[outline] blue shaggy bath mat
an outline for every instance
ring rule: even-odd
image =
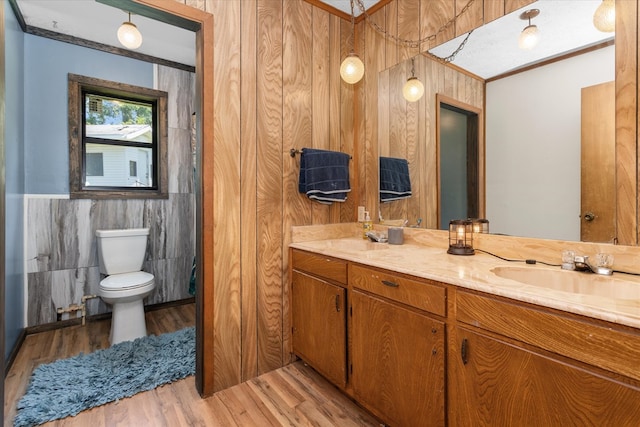
[[[153,389],[160,385],[184,378],[195,373],[195,327],[189,327],[176,332],[153,336],[153,335],[114,345],[109,348],[38,366],[33,373],[26,393],[18,403],[14,426],[34,426],[49,421],[75,415],[84,410]]]

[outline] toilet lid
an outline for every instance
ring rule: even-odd
[[[100,287],[107,290],[121,290],[134,288],[144,286],[149,284],[154,281],[154,276],[146,272],[140,271],[136,272],[117,274],[108,276],[100,282]]]

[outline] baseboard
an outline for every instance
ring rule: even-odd
[[[82,323],[82,318],[73,318],[71,319],[58,321],[29,327],[25,328],[26,334],[27,335],[78,325]],[[192,297],[184,299],[148,305],[144,307],[145,312],[168,308],[193,303],[195,302],[195,297]],[[103,320],[111,318],[111,312],[110,312],[87,316],[86,319],[87,322]]]
[[[23,329],[20,333],[12,350],[8,358],[5,363],[5,368],[4,377],[5,379],[7,375],[14,362],[27,334],[26,333],[26,329]]]

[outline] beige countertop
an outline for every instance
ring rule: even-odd
[[[447,254],[444,248],[411,243],[400,245],[391,245],[384,243],[374,243],[355,237],[315,240],[292,243],[291,247],[428,279],[526,302],[633,327],[640,328],[640,276],[616,273],[612,276],[604,276],[588,273],[562,270],[558,267],[551,267],[540,264],[530,265],[520,262],[508,262],[480,252],[472,256],[458,256]]]

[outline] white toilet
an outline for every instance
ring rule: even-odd
[[[145,255],[149,231],[148,227],[138,229],[108,230],[96,230],[98,253],[100,272],[108,276],[100,282],[98,294],[104,302],[112,306],[112,320],[110,336],[111,346],[120,342],[133,340],[147,335],[143,301],[155,288],[154,278],[152,274],[141,271]]]

